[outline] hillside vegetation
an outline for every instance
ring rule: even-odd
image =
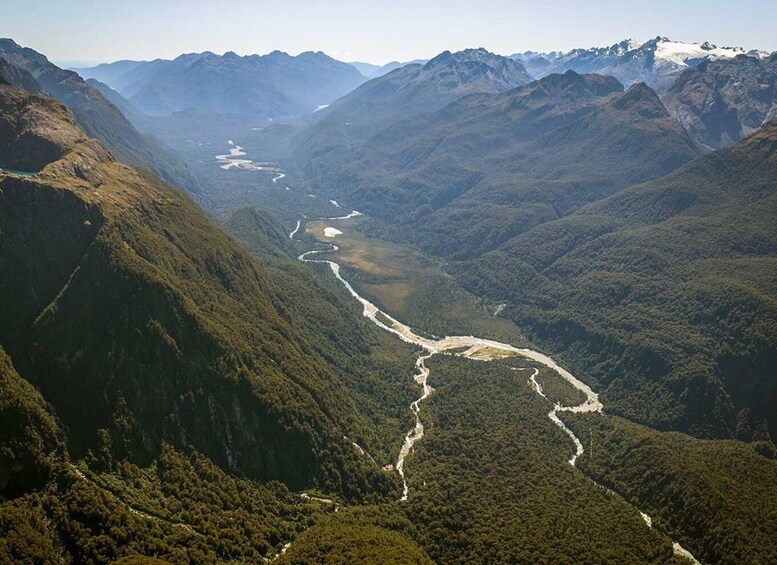
[[[601,483],[616,490],[652,516],[655,526],[670,532],[702,562],[727,564],[748,563],[771,563],[777,559],[777,547],[774,542],[777,532],[777,463],[758,454],[750,446],[738,441],[700,440],[678,433],[661,433],[619,418],[604,418],[596,416],[578,416],[570,418],[573,428],[580,437],[590,437],[594,447],[593,454],[586,454],[580,461],[580,468]]]
[[[352,448],[351,441],[385,449],[376,438],[374,422],[362,412],[342,375],[377,383],[380,379],[378,368],[360,362],[373,346],[362,327],[343,323],[337,308],[319,300],[322,311],[301,299],[299,305],[273,281],[273,274],[210,223],[188,198],[150,175],[117,163],[98,143],[79,137],[63,107],[3,86],[1,108],[13,97],[26,98],[26,117],[54,114],[74,136],[38,136],[41,144],[57,144],[65,156],[48,164],[37,176],[2,175],[0,216],[2,271],[0,339],[21,375],[38,387],[68,431],[68,450],[78,458],[107,448],[114,458],[146,464],[158,454],[162,439],[179,448],[194,447],[223,468],[257,478],[281,480],[298,488],[315,484],[351,497],[390,495],[396,487],[395,477],[382,471]],[[354,372],[344,371],[353,364],[363,368]],[[383,356],[388,367],[397,361]]]
[[[537,341],[552,350],[564,352],[565,361],[602,390],[609,410],[660,429],[677,429],[703,436],[737,437],[744,440],[768,441],[777,437],[777,422],[773,408],[777,399],[777,384],[774,374],[777,328],[777,307],[775,300],[777,233],[773,219],[777,213],[777,126],[768,125],[731,149],[710,153],[664,178],[633,187],[560,220],[544,224],[503,244],[497,251],[451,267],[471,291],[510,303],[504,312]]]
[[[400,225],[424,250],[456,259],[470,258],[494,248],[510,238],[537,225],[566,215],[587,203],[606,197],[629,185],[664,175],[701,154],[697,145],[666,110],[654,92],[644,85],[636,85],[624,94],[622,85],[610,77],[569,73],[554,75],[500,94],[472,94],[436,111],[377,130],[365,141],[340,150],[313,152],[307,148],[299,149],[298,160],[315,193],[332,195],[371,215]]]

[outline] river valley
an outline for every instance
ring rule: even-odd
[[[435,354],[455,355],[482,362],[520,358],[542,365],[552,370],[576,389],[585,395],[585,401],[568,407],[555,402],[547,417],[568,435],[576,448],[568,462],[572,467],[585,451],[582,442],[559,416],[564,412],[577,413],[591,412],[603,414],[603,405],[597,393],[546,354],[529,348],[519,348],[507,343],[471,336],[425,337],[381,309],[358,293],[351,283],[342,276],[340,264],[329,259],[315,258],[320,255],[337,252],[339,248],[335,243],[319,243],[319,248],[302,253],[298,258],[302,262],[328,265],[334,275],[343,285],[351,296],[363,306],[363,315],[383,330],[392,333],[402,340],[420,347],[422,351],[416,362],[416,372],[412,378],[421,387],[422,393],[409,407],[415,418],[415,425],[406,434],[394,467],[402,479],[403,491],[400,501],[407,500],[409,489],[405,474],[406,458],[412,453],[414,445],[424,437],[424,427],[421,415],[421,403],[435,391],[428,382],[430,371],[425,362]],[[697,565],[701,564],[694,556],[676,541],[672,541],[675,556],[684,558]],[[535,367],[527,382],[537,394],[549,401],[536,379],[538,371]],[[323,218],[328,222],[346,220],[361,215],[357,210],[342,216]],[[293,240],[309,219],[302,217],[288,237]],[[327,226],[324,230],[325,237],[333,238],[344,232],[340,229]],[[652,518],[643,512],[639,511],[647,527],[652,528]],[[510,367],[517,371],[525,371],[526,367]]]
[[[423,440],[425,432],[422,409],[423,402],[435,393],[430,381],[430,370],[425,363],[435,355],[453,355],[480,362],[499,362],[508,366],[513,370],[529,373],[526,383],[535,393],[549,403],[548,419],[568,436],[573,448],[567,463],[574,467],[579,457],[585,453],[583,443],[562,420],[563,413],[591,413],[604,415],[604,407],[598,395],[591,387],[562,367],[551,356],[528,347],[518,347],[506,342],[469,335],[456,335],[440,337],[416,330],[388,313],[366,298],[342,275],[341,264],[326,256],[338,252],[340,248],[335,242],[349,232],[348,220],[363,215],[355,210],[346,214],[314,217],[304,214],[295,221],[293,228],[287,235],[290,240],[297,241],[312,222],[322,223],[324,227],[316,232],[318,241],[315,248],[301,253],[297,258],[304,263],[326,265],[352,298],[362,305],[362,314],[379,328],[394,335],[399,339],[421,349],[415,364],[415,373],[411,376],[421,389],[421,394],[409,406],[415,423],[405,435],[392,469],[399,474],[402,484],[401,501],[407,501],[410,489],[405,472],[415,445]],[[552,371],[582,394],[583,400],[577,404],[565,405],[551,401],[545,394],[541,384],[537,381],[538,369],[511,366],[511,361],[519,359],[543,366]],[[267,162],[268,167],[258,171],[272,173],[272,185],[287,177],[276,165]],[[671,541],[675,555],[699,565],[692,554],[675,541]],[[651,517],[637,509],[647,527],[653,528]],[[596,485],[621,499],[620,495],[593,481]],[[296,192],[293,186],[282,185],[287,191]],[[340,203],[330,202],[335,209],[342,208]],[[240,159],[234,152],[229,157]]]

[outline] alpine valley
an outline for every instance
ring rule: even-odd
[[[312,563],[777,564],[777,53],[658,38],[603,47],[502,56],[477,47],[386,65],[339,61],[321,52],[255,55],[201,53],[62,69],[36,50],[0,38],[0,563]]]

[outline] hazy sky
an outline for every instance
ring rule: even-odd
[[[232,50],[239,54],[266,53],[276,49],[293,54],[309,50],[321,50],[341,60],[379,63],[430,57],[442,51],[480,46],[504,55],[526,50],[552,50],[607,45],[626,38],[646,39],[660,35],[688,42],[708,42],[777,51],[777,0],[640,0],[605,0],[590,2],[566,0],[473,0],[376,2],[369,0],[187,0],[0,0],[0,34],[42,52],[55,62],[100,62],[127,59],[171,58],[186,52],[212,51],[218,53]]]

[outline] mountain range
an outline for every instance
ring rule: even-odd
[[[774,263],[777,240],[773,219],[777,213],[777,125],[769,123],[730,149],[706,154],[662,178],[631,187],[559,219],[544,223],[503,243],[497,250],[454,268],[472,287],[498,300],[511,301],[506,313],[553,348],[567,350],[570,361],[592,367],[613,411],[662,429],[683,429],[698,435],[732,437],[750,441],[776,436],[777,424],[771,407],[777,398],[777,387],[772,370],[777,343],[773,340],[777,313],[772,299]]]
[[[439,109],[459,98],[469,94],[502,92],[530,82],[531,78],[521,64],[481,49],[470,49],[455,53],[445,51],[424,64],[408,64],[367,82],[315,114],[315,123],[300,136],[297,152],[308,150],[317,154],[330,150],[334,146],[352,147],[381,128],[402,120]]]
[[[208,52],[181,55],[174,60],[134,61],[121,61],[88,69],[77,69],[84,79],[95,79],[108,85],[146,114],[165,115],[191,109],[219,114],[235,114],[259,120],[311,112],[319,106],[327,104],[350,91],[365,80],[361,73],[349,64],[337,61],[320,52],[306,52],[294,57],[277,50],[266,55],[239,56],[232,52],[219,55]]]
[[[628,39],[607,47],[575,49],[565,53],[561,52],[540,53],[531,51],[512,55],[515,59],[521,61],[535,78],[540,78],[549,74],[573,70],[580,73],[595,73],[613,76],[627,86],[637,82],[645,82],[660,92],[668,88],[681,72],[706,60],[728,59],[744,54],[756,58],[768,57],[767,53],[756,50],[746,51],[738,47],[719,47],[708,42],[700,44],[675,41],[659,36],[646,42]]]
[[[398,68],[411,64],[424,64],[428,61],[424,59],[415,59],[415,60],[404,62],[396,61],[392,61],[383,65],[377,65],[369,63],[359,62],[349,62],[349,64],[353,66],[366,77],[371,79],[380,77]]]
[[[400,66],[365,82],[365,71],[318,54],[253,56],[190,54],[171,61],[122,61],[74,74],[5,39],[0,46],[0,561],[46,563],[354,563],[771,563],[777,559],[777,378],[777,123],[775,119],[775,56],[658,39],[598,49],[507,58],[474,48]],[[433,348],[464,326],[463,334],[508,341],[533,354],[525,357],[470,336],[484,358]],[[225,152],[257,162],[278,158],[265,169],[221,168],[215,154]],[[181,155],[134,128],[140,124],[177,140]],[[387,314],[417,324],[417,335]]]
[[[508,305],[504,313],[543,342],[580,360],[578,367],[599,367],[606,396],[627,417],[663,429],[675,429],[711,437],[733,437],[744,413],[753,421],[742,425],[742,437],[752,437],[752,430],[766,425],[772,438],[777,430],[766,408],[774,394],[773,383],[764,372],[775,345],[766,338],[773,311],[755,284],[741,296],[745,310],[763,310],[766,320],[756,339],[752,361],[715,352],[710,336],[717,335],[737,350],[745,346],[736,321],[718,324],[691,309],[682,315],[699,321],[682,329],[666,330],[664,342],[653,342],[641,308],[656,308],[647,320],[670,316],[655,303],[670,308],[689,300],[688,278],[711,281],[715,268],[712,261],[701,261],[689,272],[667,267],[657,291],[639,288],[634,281],[646,272],[622,273],[621,262],[637,270],[651,264],[653,282],[666,257],[680,257],[681,235],[664,238],[652,231],[633,249],[629,236],[612,232],[623,220],[624,210],[595,213],[608,202],[622,202],[620,194],[653,193],[644,183],[678,171],[680,181],[669,175],[657,201],[668,206],[676,199],[681,209],[697,201],[717,171],[729,204],[720,199],[721,213],[757,204],[749,225],[754,239],[741,250],[722,245],[727,237],[737,242],[742,218],[720,217],[694,232],[701,246],[710,245],[720,253],[715,259],[733,265],[740,253],[753,256],[751,277],[762,277],[769,273],[773,252],[768,218],[774,217],[773,126],[766,125],[731,153],[703,157],[707,149],[672,115],[654,90],[642,82],[625,90],[615,78],[566,71],[501,93],[466,95],[440,109],[377,128],[357,144],[352,136],[314,148],[316,125],[298,137],[305,140],[296,159],[313,190],[350,203],[380,220],[372,232],[411,243],[448,261],[448,269],[476,294]],[[742,56],[730,60],[705,63],[683,75],[752,76],[751,81],[711,80],[725,92],[734,82],[743,96],[733,97],[743,109],[772,90],[746,87],[773,76],[769,62]],[[623,289],[610,291],[625,309],[618,315],[614,305],[600,305],[600,319],[589,311],[571,314],[597,294],[590,284]],[[559,255],[540,263],[521,263],[547,245]],[[698,309],[722,299],[719,294],[693,297]],[[600,237],[611,246],[609,260],[600,246],[585,245],[589,237]],[[692,373],[689,368],[704,347],[710,348],[707,360]],[[601,283],[583,266],[593,267],[603,261]],[[763,119],[768,102],[754,104],[760,111],[751,124]],[[618,333],[619,324],[632,329],[645,325],[644,331]],[[578,273],[582,278],[568,289],[551,285],[564,285]],[[640,203],[643,215],[657,206]],[[545,281],[558,268],[557,283]],[[536,299],[525,287],[542,289]],[[562,269],[564,259],[576,266]],[[671,193],[678,186],[685,187],[683,193]],[[641,408],[662,406],[654,412]]]
[[[624,94],[622,85],[613,78],[567,71],[504,92],[468,95],[438,110],[377,129],[357,147],[348,127],[344,129],[342,143],[310,148],[311,142],[317,140],[318,124],[298,137],[304,141],[299,159],[313,183],[373,214],[388,220],[424,226],[423,246],[457,257],[466,257],[476,245],[481,251],[543,219],[556,217],[628,185],[662,175],[701,154],[701,150],[677,122],[672,119],[655,93],[646,85],[636,85]],[[487,226],[501,226],[497,232],[479,231]],[[457,225],[456,233],[442,227]]]

